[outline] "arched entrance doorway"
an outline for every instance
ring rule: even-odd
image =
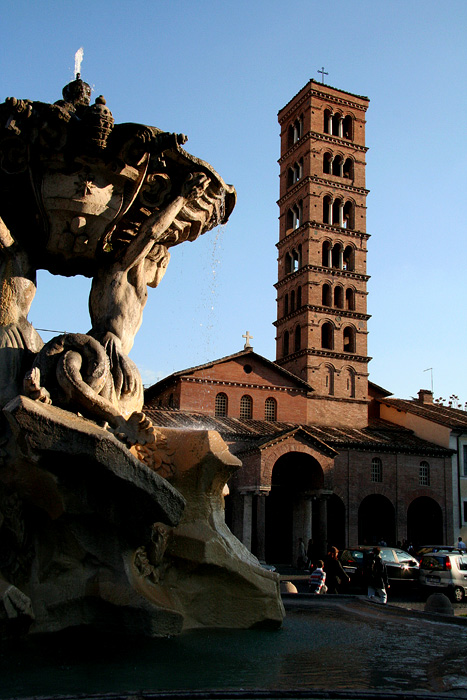
[[[429,497],[423,496],[415,499],[409,506],[407,513],[407,534],[408,540],[414,544],[448,544],[444,542],[443,523],[443,517],[441,508],[435,500]]]
[[[318,531],[319,510],[310,495],[323,488],[324,480],[323,471],[318,461],[308,454],[297,452],[290,452],[279,458],[273,468],[270,493],[266,500],[266,559],[268,563],[289,565],[296,564],[299,537],[303,538],[306,546],[309,538]]]
[[[365,545],[363,544],[373,545],[383,540],[389,545],[394,545],[396,541],[395,518],[395,509],[389,499],[384,496],[375,494],[365,497],[360,505],[358,513],[358,532],[359,540],[358,544]]]

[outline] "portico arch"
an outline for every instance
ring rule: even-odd
[[[395,523],[395,510],[393,505],[387,497],[379,494],[372,494],[363,499],[360,505],[358,513],[358,532],[359,540],[358,544],[365,544],[372,545],[377,544],[380,540],[384,540],[388,545],[395,544],[396,540]]]
[[[412,501],[409,506],[407,512],[407,539],[414,544],[446,544],[444,541],[443,516],[442,510],[438,503],[432,498],[427,496],[420,496]]]
[[[304,452],[290,451],[279,457],[273,466],[271,478],[271,490],[266,501],[266,560],[271,563],[280,564],[296,564],[298,544],[298,538],[302,537],[306,546],[309,539],[314,535],[316,541],[320,530],[319,518],[323,515],[317,503],[324,486],[324,473],[320,462],[314,457]]]

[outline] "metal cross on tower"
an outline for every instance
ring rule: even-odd
[[[244,349],[246,349],[252,347],[249,341],[253,339],[253,335],[252,337],[249,333],[247,330],[245,335],[242,335],[242,338],[245,338],[246,340],[244,347]]]
[[[321,73],[322,77],[322,82],[324,85],[324,76],[329,74],[327,73],[329,72],[324,71],[324,67],[321,68],[323,69],[316,71],[319,73]]]

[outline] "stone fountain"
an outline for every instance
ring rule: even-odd
[[[0,106],[0,438],[0,634],[4,637],[27,633],[31,635],[89,626],[109,631],[157,636],[170,635],[195,627],[248,628],[265,624],[279,627],[284,614],[279,592],[278,576],[265,570],[225,526],[223,493],[227,480],[240,465],[217,433],[210,431],[181,431],[158,428],[143,413],[143,388],[139,371],[128,356],[141,323],[149,287],[157,287],[166,272],[172,246],[194,239],[230,218],[237,196],[209,164],[184,151],[185,136],[134,123],[116,124],[103,96],[90,103],[91,89],[78,74],[55,104],[9,98]],[[65,333],[44,344],[27,317],[35,293],[37,269],[65,276],[83,275],[92,279],[89,303],[91,327],[87,334]]]

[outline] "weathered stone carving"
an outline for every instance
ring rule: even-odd
[[[116,124],[102,96],[90,105],[90,87],[77,76],[54,105],[11,98],[0,104],[0,407],[4,409],[0,422],[0,635],[49,632],[86,624],[141,634],[164,635],[201,625],[248,627],[264,622],[279,625],[283,615],[277,577],[260,568],[255,558],[235,539],[224,523],[222,487],[239,464],[216,433],[185,434],[155,428],[142,412],[143,390],[139,371],[128,356],[141,323],[149,287],[158,287],[170,259],[169,249],[227,221],[235,203],[235,192],[209,165],[181,149],[187,137],[138,124]],[[65,333],[44,344],[27,318],[36,289],[36,271],[41,268],[66,276],[79,274],[92,278],[89,308],[92,326],[87,334]]]

